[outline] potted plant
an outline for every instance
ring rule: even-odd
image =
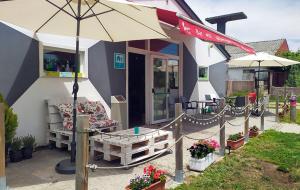
[[[259,131],[258,127],[254,125],[254,126],[250,128],[249,132],[249,136],[250,138],[258,136],[259,132]]]
[[[3,103],[4,105],[5,118],[4,122],[5,130],[5,162],[7,165],[7,160],[8,154],[11,144],[12,140],[16,133],[16,130],[18,126],[18,121],[17,116],[5,101],[2,95],[0,93],[0,103]]]
[[[196,143],[188,149],[190,151],[191,157],[189,162],[189,166],[191,170],[199,171],[203,171],[210,165],[215,161],[214,154],[213,152],[217,149],[215,148],[219,148],[219,145],[217,141],[213,140],[206,140],[204,141],[200,141]]]
[[[13,162],[17,162],[21,161],[23,157],[21,149],[22,145],[22,139],[18,137],[17,137],[13,139],[11,145],[9,153],[10,161]]]
[[[130,180],[130,184],[124,189],[129,190],[165,190],[166,174],[167,173],[162,170],[157,170],[154,166],[150,165],[149,166],[144,168],[144,174],[141,176],[137,176],[134,178]]]
[[[22,138],[23,145],[22,152],[22,154],[24,159],[28,159],[32,158],[33,149],[35,145],[35,137],[32,136],[32,135],[28,135]]]
[[[227,140],[227,146],[230,147],[231,150],[235,150],[242,146],[243,146],[244,142],[244,138],[245,139],[242,133],[238,133],[230,135],[228,139]]]

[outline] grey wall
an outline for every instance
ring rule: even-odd
[[[183,47],[183,96],[187,98],[188,99],[190,99],[197,81],[197,63],[185,45]]]
[[[12,105],[39,77],[39,61],[38,42],[27,36],[7,26],[0,22],[0,92],[4,97],[7,101],[9,105]]]
[[[227,66],[225,61],[223,62],[217,63],[210,66],[209,69],[209,78],[210,82],[220,97],[224,97],[226,94],[226,86],[227,74],[228,66]]]
[[[88,52],[89,58],[88,57],[89,65],[88,71],[89,73],[89,78],[92,83],[104,99],[109,106],[110,104],[110,97],[113,95],[121,95],[126,96],[126,69],[122,70],[114,69],[114,52],[119,53],[126,53],[126,43],[124,42],[115,43],[107,42],[100,42],[90,48]]]

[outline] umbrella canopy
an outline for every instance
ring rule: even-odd
[[[119,41],[124,41],[144,39],[166,38],[167,36],[160,26],[157,16],[155,8],[129,3],[122,3],[106,0],[81,0],[80,13],[81,11],[80,26],[80,37],[91,39],[116,42]],[[47,33],[57,35],[76,37],[77,18],[78,8],[78,0],[14,0],[10,1],[4,1],[0,3],[0,20],[28,29],[38,33]]]
[[[164,38],[168,37],[161,28],[159,22],[156,12],[156,8],[129,3],[122,3],[114,1],[104,0],[12,0],[0,2],[0,20],[12,24],[34,31],[36,33],[45,33],[59,35],[76,37],[76,48],[75,75],[73,89],[74,100],[73,105],[73,123],[71,149],[71,159],[62,161],[56,165],[56,169],[59,173],[68,174],[75,173],[75,152],[76,144],[75,140],[77,107],[77,94],[79,89],[78,80],[79,54],[79,37],[91,39],[115,42],[120,41],[125,41],[147,39]]]
[[[295,61],[272,55],[263,52],[259,52],[259,53],[251,55],[249,55],[235,59],[229,61],[228,65],[230,66],[228,67],[259,67],[260,64],[260,67],[284,67],[296,64],[300,64],[300,62]]]

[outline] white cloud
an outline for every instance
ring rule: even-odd
[[[225,0],[185,0],[197,14],[203,22],[211,26],[213,26],[206,22],[204,18],[237,12],[244,12],[248,17],[247,19],[238,21],[228,22],[226,26],[226,33],[231,36],[235,37],[245,42],[278,39],[283,38],[287,39],[291,50],[298,50],[300,47],[300,1],[288,0],[283,1],[277,0]],[[215,25],[213,25],[214,29]]]

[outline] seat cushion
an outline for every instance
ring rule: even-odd
[[[86,101],[88,102],[84,102],[83,105],[84,112],[90,114],[99,114],[103,115],[103,118],[108,119],[108,116],[107,116],[105,108],[103,106],[100,101]]]

